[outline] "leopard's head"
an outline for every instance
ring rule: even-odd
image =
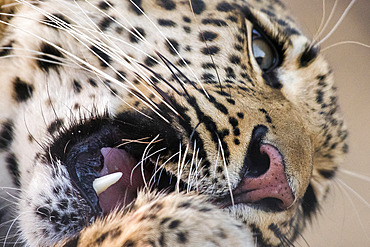
[[[107,214],[118,205],[125,207],[135,200],[137,190],[191,191],[208,196],[213,203],[250,228],[260,245],[277,246],[294,240],[303,228],[305,221],[315,212],[326,193],[327,187],[347,149],[345,142],[347,132],[338,109],[331,69],[322,56],[317,45],[305,37],[279,1],[115,1],[84,2],[44,1],[38,5],[24,4],[18,11],[19,16],[12,18],[9,34],[2,42],[3,46],[10,44],[12,48],[1,63],[0,74],[9,83],[12,93],[4,98],[18,107],[12,110],[15,137],[11,147],[14,161],[19,164],[21,194],[19,220],[23,236],[32,245],[48,245],[75,234],[99,216]],[[123,179],[98,196],[92,185],[95,178],[115,172],[123,172]]]

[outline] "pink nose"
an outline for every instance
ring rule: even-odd
[[[280,210],[284,210],[290,207],[294,201],[294,196],[291,188],[288,182],[284,169],[284,165],[283,158],[279,151],[274,146],[267,144],[261,144],[259,150],[261,157],[266,156],[265,161],[267,163],[264,173],[252,177],[247,174],[242,180],[240,184],[234,192],[234,195],[236,202],[241,201],[253,204],[264,204],[267,208]]]

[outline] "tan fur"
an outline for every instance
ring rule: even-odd
[[[0,81],[3,92],[0,98],[0,121],[0,132],[11,124],[15,136],[5,149],[0,151],[0,163],[9,164],[9,155],[15,155],[20,175],[19,227],[23,238],[30,246],[61,246],[74,241],[80,246],[132,246],[182,246],[253,246],[251,235],[255,234],[257,244],[276,246],[289,241],[294,241],[325,196],[330,180],[347,149],[345,142],[346,130],[336,100],[332,73],[328,64],[319,53],[312,59],[304,59],[305,53],[313,44],[303,35],[288,13],[278,2],[249,0],[247,5],[229,11],[217,10],[223,1],[206,1],[201,13],[193,13],[188,1],[175,1],[176,10],[165,10],[162,1],[138,1],[145,15],[132,8],[131,1],[111,1],[114,7],[100,7],[101,1],[84,2],[56,1],[50,0],[34,5],[21,4],[17,9],[17,17],[12,18],[8,27],[0,26],[0,33],[5,34],[1,41],[0,47],[11,46],[11,51],[0,50],[4,56],[0,60]],[[133,206],[106,216],[85,227],[91,216],[91,209],[84,196],[73,182],[62,155],[68,155],[70,137],[56,152],[52,147],[65,135],[78,136],[91,121],[102,118],[113,121],[120,117],[119,122],[136,127],[146,133],[135,137],[133,142],[144,139],[160,144],[169,143],[158,162],[168,173],[179,177],[194,192],[190,194],[176,193],[157,195],[142,192]],[[228,196],[238,185],[244,177],[243,171],[252,133],[256,126],[265,126],[268,131],[262,141],[277,148],[284,160],[284,171],[295,200],[290,207],[281,211],[270,211],[239,202],[224,209],[216,208],[213,200]],[[246,19],[246,7],[270,38],[281,46],[284,60],[273,73],[281,84],[281,89],[272,87],[253,56],[251,38],[251,21]],[[178,81],[171,72],[159,53],[178,68],[186,77]],[[202,30],[217,33],[212,41],[203,42],[201,35]],[[164,218],[181,221],[177,229],[161,223]],[[133,36],[134,29],[144,31],[144,40]],[[145,68],[149,57],[156,62]],[[208,53],[210,48],[218,49],[211,57]],[[239,58],[240,62],[231,62],[233,54]],[[175,53],[168,43],[169,39],[177,49]],[[233,119],[237,119],[237,126],[232,125]],[[228,1],[243,5],[242,1]],[[214,65],[216,69],[210,68],[204,64]],[[71,128],[80,127],[71,134]],[[160,25],[163,17],[167,23]],[[67,201],[67,207],[59,209]],[[181,204],[190,204],[185,209]],[[170,139],[164,139],[173,132]],[[207,76],[215,81],[207,81]],[[186,244],[181,241],[186,236]]]

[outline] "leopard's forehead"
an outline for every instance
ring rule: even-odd
[[[166,0],[92,1],[49,1],[34,4],[25,2],[20,5],[1,43],[0,76],[5,93],[0,101],[0,107],[7,110],[0,113],[3,127],[1,136],[12,136],[3,148],[8,154],[4,157],[13,169],[15,181],[23,190],[20,206],[22,231],[32,244],[50,244],[55,239],[71,235],[80,230],[86,219],[79,215],[88,215],[90,209],[78,190],[72,185],[68,171],[61,158],[72,144],[91,134],[89,124],[97,119],[126,123],[129,141],[163,141],[165,159],[161,161],[169,173],[178,175],[181,169],[180,178],[207,195],[221,197],[239,185],[254,130],[259,128],[266,129],[262,142],[276,147],[284,159],[286,176],[296,199],[295,205],[288,210],[275,214],[240,205],[230,209],[231,215],[247,224],[253,231],[260,232],[261,241],[273,245],[281,243],[277,232],[294,239],[303,225],[302,217],[311,215],[317,203],[325,194],[327,180],[333,176],[338,163],[348,148],[344,142],[347,134],[337,106],[330,67],[319,53],[319,48],[303,34],[280,1],[257,0],[239,1]],[[260,68],[254,54],[252,37],[256,29],[270,47],[276,47],[279,63],[273,71],[266,73]],[[37,222],[38,230],[29,230],[32,221]],[[313,175],[316,187],[311,183]]]

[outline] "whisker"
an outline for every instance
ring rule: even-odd
[[[227,179],[229,191],[230,195],[231,203],[234,207],[234,201],[232,189],[230,179],[228,172],[227,165],[227,161],[226,161],[224,152],[220,138],[218,136],[218,144],[220,148],[223,160],[224,167],[225,171],[225,174]]]
[[[337,184],[341,190],[346,196],[348,199],[348,200],[353,208],[358,220],[365,235],[367,239],[370,239],[370,238],[366,230],[361,219],[361,217],[352,199],[347,191],[343,186],[344,186],[352,192],[355,192],[355,195],[358,193],[356,192],[342,181],[343,180],[337,179],[339,183],[340,184]],[[366,204],[368,204],[367,201]]]
[[[155,72],[150,68],[144,64],[142,63],[137,63],[142,66],[149,71],[157,78],[163,81],[164,82],[173,90],[180,96],[181,96],[180,92],[165,79],[160,75]]]
[[[356,197],[364,204],[369,208],[370,208],[370,203],[367,201],[357,192],[351,187],[345,183],[342,179],[337,178],[338,182],[348,190],[352,192],[355,197]]]
[[[334,47],[336,47],[341,45],[352,44],[361,46],[366,48],[370,48],[370,45],[367,45],[367,44],[356,41],[340,41],[342,42],[338,42],[334,44],[330,45],[326,47],[321,50],[323,52]]]
[[[329,15],[328,19],[327,19],[325,24],[317,35],[315,36],[314,37],[312,44],[313,44],[320,38],[322,34],[325,30],[330,22],[330,21],[332,18],[335,12],[337,6],[338,0],[335,0],[334,4]],[[324,18],[326,16],[323,16],[323,20]]]
[[[173,66],[174,68],[174,65],[163,56],[159,53],[156,54],[162,59],[162,60],[170,71],[171,73],[182,88],[183,90],[190,99],[190,96],[186,89],[185,90],[185,86],[182,84],[184,84],[172,69]]]
[[[352,0],[344,11],[343,13],[335,25],[328,34],[317,43],[317,45],[320,45],[328,39],[336,30],[342,22],[345,17],[350,9],[351,9],[353,5],[356,1],[357,0]]]
[[[353,172],[349,170],[341,168],[341,169],[338,170],[339,172],[355,177],[363,180],[367,182],[370,182],[370,177],[368,176],[367,176]]]

